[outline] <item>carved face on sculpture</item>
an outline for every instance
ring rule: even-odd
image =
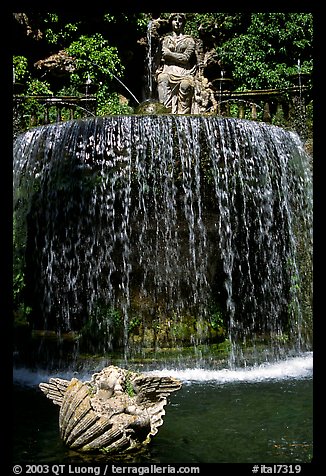
[[[174,13],[170,15],[169,20],[172,26],[172,30],[179,34],[181,31],[182,33],[185,22],[185,15],[181,13]]]

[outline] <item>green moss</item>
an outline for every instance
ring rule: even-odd
[[[139,104],[135,110],[135,114],[150,115],[168,114],[169,110],[162,104],[156,101],[152,100],[147,100]]]
[[[126,375],[125,382],[125,390],[129,397],[131,397],[131,398],[135,396],[135,391],[133,385],[131,381],[131,373],[129,370]]]

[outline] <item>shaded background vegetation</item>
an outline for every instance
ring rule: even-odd
[[[146,99],[144,84],[146,72],[146,39],[148,24],[153,19],[168,18],[169,13],[114,13],[92,14],[91,10],[87,14],[76,11],[72,13],[16,13],[13,17],[13,34],[12,41],[15,81],[23,83],[25,94],[79,95],[80,86],[88,79],[98,86],[97,97],[99,115],[131,112],[136,105],[133,95],[141,102]],[[187,13],[186,32],[203,41],[204,49],[214,51],[223,64],[228,76],[233,77],[234,89],[238,91],[257,89],[284,88],[291,86],[290,74],[298,72],[298,60],[301,73],[313,73],[313,15],[309,13],[246,13]],[[58,52],[63,51],[77,60],[77,69],[72,73],[58,76],[37,68],[34,63]],[[131,92],[130,96],[116,78],[121,79]],[[121,94],[128,100],[121,101]]]

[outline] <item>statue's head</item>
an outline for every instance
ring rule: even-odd
[[[186,15],[183,13],[171,13],[169,17],[169,23],[171,24],[173,20],[177,19],[183,24],[185,24],[186,19]]]

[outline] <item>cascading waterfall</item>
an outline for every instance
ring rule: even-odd
[[[26,280],[26,301],[32,309],[30,320],[32,328],[53,330],[59,333],[74,331],[80,335],[80,343],[93,350],[122,349],[126,358],[147,347],[183,346],[215,343],[224,339],[230,342],[230,365],[236,365],[242,358],[242,344],[255,341],[270,342],[278,352],[282,345],[299,350],[311,350],[312,182],[310,161],[297,134],[267,124],[228,118],[178,115],[134,116],[92,118],[38,127],[18,136],[14,145],[15,261],[23,264]]]
[[[147,82],[147,98],[151,99],[153,94],[153,73],[152,68],[153,70],[152,62],[153,64],[152,51],[152,24],[151,20],[148,24],[147,29],[147,50],[146,54],[147,72],[146,78]]]
[[[230,321],[230,338],[232,344],[247,338],[254,332],[265,333],[272,337],[274,347],[287,325],[285,321],[291,316],[292,320],[288,330],[296,336],[296,349],[305,348],[305,339],[302,335],[303,322],[301,306],[299,302],[300,274],[298,267],[298,254],[302,239],[311,250],[311,227],[312,205],[310,172],[308,162],[302,156],[301,148],[295,136],[277,128],[262,125],[254,126],[250,121],[219,121],[219,144],[212,148],[215,187],[219,208],[218,237],[225,275],[225,285],[227,292],[226,305]],[[215,136],[209,120],[207,124],[209,137]],[[232,349],[231,359],[237,360],[233,352],[241,350],[236,344]],[[298,237],[298,228],[304,226],[305,236]],[[309,268],[309,260],[304,263]]]

